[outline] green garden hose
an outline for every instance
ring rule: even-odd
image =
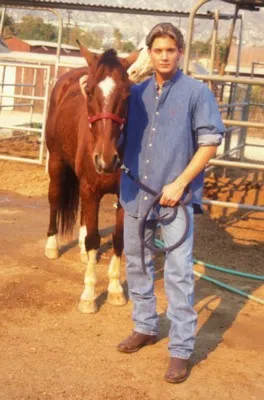
[[[196,271],[194,271],[195,276],[205,280],[223,288],[247,298],[256,302],[260,304],[264,304],[264,299],[259,298],[249,294],[248,293],[234,287],[211,277],[209,277]],[[194,263],[216,270],[226,273],[258,280],[264,281],[264,276],[255,275],[222,267],[216,266],[212,264],[205,263],[197,259],[193,259]],[[157,247],[162,248],[164,247],[164,242],[158,239],[155,239],[155,243]]]

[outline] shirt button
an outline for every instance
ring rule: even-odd
[[[149,163],[149,160],[146,160],[146,163]]]
[[[147,179],[149,177],[145,176],[144,175],[144,179]]]
[[[144,196],[144,200],[147,200],[149,198],[146,196]]]
[[[158,98],[160,97],[156,96],[156,100],[160,99]]]
[[[149,147],[152,147],[152,144],[150,142]]]
[[[156,131],[156,128],[153,128],[152,131]]]
[[[159,112],[157,110],[156,115],[159,115]]]

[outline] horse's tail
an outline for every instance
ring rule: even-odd
[[[61,234],[72,233],[77,217],[79,202],[79,181],[73,169],[66,165],[61,176],[61,190],[59,206],[58,211],[58,224]]]

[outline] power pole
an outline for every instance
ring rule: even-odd
[[[0,39],[2,39],[4,27],[4,21],[6,13],[6,7],[2,7],[1,17],[0,26]]]
[[[66,34],[66,42],[68,45],[69,41],[69,30],[71,18],[72,11],[71,10],[67,10],[68,17],[67,19]]]

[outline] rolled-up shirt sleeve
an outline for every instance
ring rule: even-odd
[[[199,146],[216,146],[220,145],[224,134],[226,129],[222,121],[221,117],[216,100],[213,94],[205,84],[202,84],[198,95],[195,100],[192,122],[193,129],[195,133],[197,144]]]

